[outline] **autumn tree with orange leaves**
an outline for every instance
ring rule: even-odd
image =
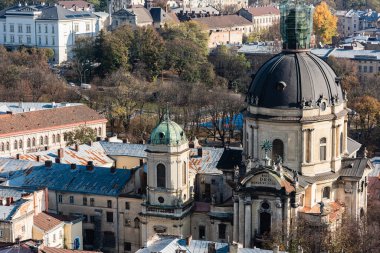
[[[336,35],[337,33],[337,17],[334,16],[331,12],[326,2],[322,1],[320,4],[315,7],[313,19],[314,27],[314,32],[316,36],[317,40],[317,42],[321,42],[324,44],[328,44],[332,42],[332,37]]]

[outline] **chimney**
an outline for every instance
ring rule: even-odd
[[[110,173],[113,174],[116,172],[116,167],[114,166],[113,165],[110,169]]]
[[[203,153],[203,152],[201,147],[197,149],[198,151],[198,156],[201,157],[202,157]]]
[[[88,161],[87,164],[86,168],[88,172],[89,171],[93,171],[94,168],[93,161]]]
[[[6,197],[6,206],[10,206],[13,202],[13,197]]]
[[[192,236],[188,236],[190,237],[186,237],[186,245],[189,246],[192,240]]]
[[[88,145],[91,146],[93,146],[93,141],[91,140]]]
[[[128,143],[128,140],[127,139],[123,139],[123,143]]]
[[[37,155],[36,157],[36,161],[39,162],[40,162],[40,155]]]
[[[76,164],[70,164],[70,168],[71,170],[75,170],[76,168]]]
[[[96,137],[96,141],[98,142],[102,140],[102,138],[100,137]]]
[[[279,246],[275,245],[277,246],[274,246],[273,251],[273,253],[279,253]]]
[[[20,154],[16,154],[16,159],[19,160],[20,158]]]
[[[75,151],[77,151],[78,153],[79,149],[79,145],[77,144],[75,144],[75,149],[74,147]]]
[[[6,114],[8,114],[12,115],[12,111],[6,111]]]
[[[143,159],[139,159],[139,161],[140,167],[144,165],[144,163]]]
[[[61,161],[59,157],[56,157],[55,159],[55,163],[59,164],[60,162],[61,164]]]
[[[216,246],[214,242],[210,242],[209,244],[208,242],[208,253],[216,253]]]
[[[238,251],[238,244],[236,243],[234,243],[230,245],[230,253],[237,253]]]
[[[59,148],[57,152],[58,154],[58,158],[62,159],[64,156],[64,149],[63,148]]]
[[[46,160],[45,163],[45,167],[47,168],[51,168],[52,166],[52,161],[50,160]]]

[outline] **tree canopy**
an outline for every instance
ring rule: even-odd
[[[332,14],[326,2],[323,1],[315,7],[313,20],[314,32],[316,35],[318,43],[319,42],[321,42],[325,44],[328,44],[332,42],[332,37],[336,35],[337,33],[337,17]]]

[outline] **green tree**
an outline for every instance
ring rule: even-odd
[[[80,145],[83,144],[89,143],[96,140],[96,134],[95,130],[89,127],[83,125],[71,131],[65,133],[64,136],[66,140],[66,145],[70,146],[76,144]]]

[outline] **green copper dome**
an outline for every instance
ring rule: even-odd
[[[183,143],[187,142],[187,139],[185,133],[181,127],[178,124],[166,117],[160,124],[154,128],[151,134],[150,139],[150,144],[167,145],[174,146],[178,145],[182,145]]]

